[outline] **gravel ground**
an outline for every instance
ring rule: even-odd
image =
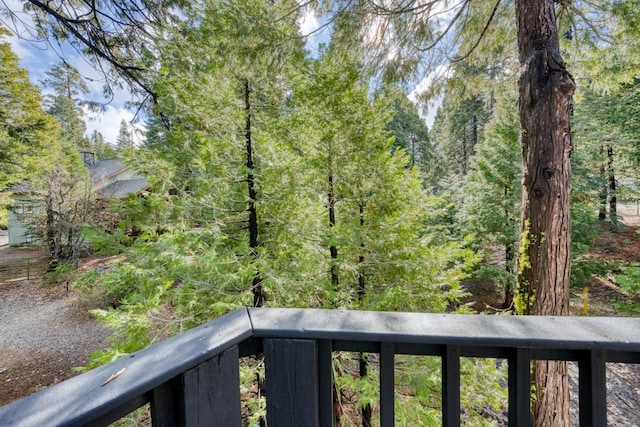
[[[30,281],[23,277],[18,277],[14,274],[9,278],[0,270],[0,405],[8,403],[54,384],[75,375],[71,368],[85,365],[89,354],[95,349],[105,347],[105,339],[108,333],[82,309],[75,305],[73,296],[64,285],[44,288],[40,286],[46,264],[31,263]],[[18,264],[26,256],[34,257],[40,254],[30,251],[6,247],[0,247],[0,267],[9,263]]]
[[[607,363],[607,420],[608,426],[617,427],[636,427],[640,426],[640,365],[634,364],[612,363]],[[571,392],[571,413],[572,425],[578,426],[578,368],[577,363],[569,363],[569,369]]]

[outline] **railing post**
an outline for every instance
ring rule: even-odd
[[[182,401],[184,397],[182,389],[182,375],[181,375],[165,383],[153,390],[151,401],[151,415],[153,427],[177,427],[181,425],[181,420],[183,409]]]
[[[508,418],[510,426],[529,427],[531,423],[531,361],[530,350],[525,348],[513,348],[508,361],[508,391],[509,395],[508,410]]]
[[[319,425],[325,427],[334,427],[333,388],[332,347],[332,340],[318,340],[317,344],[318,348],[318,371],[319,413]]]
[[[241,406],[239,382],[239,354],[238,347],[234,346],[228,350],[197,366],[154,390],[151,402],[153,427],[194,426],[208,426],[215,421],[215,426],[241,427]]]
[[[288,427],[296,427],[301,426],[310,427],[319,426],[318,365],[317,359],[318,355],[316,342],[312,340],[290,339],[263,339],[263,350],[265,358],[265,381],[267,408],[267,422],[269,426]]]
[[[445,353],[442,358],[442,404],[443,426],[450,427],[460,427],[460,345],[447,345],[445,348]]]
[[[381,427],[393,427],[395,422],[395,409],[394,372],[395,368],[394,359],[394,343],[382,343],[380,354],[380,415]]]
[[[587,352],[584,357],[579,360],[579,423],[580,427],[593,426],[607,426],[606,385],[606,358],[605,351],[601,350],[592,350]]]

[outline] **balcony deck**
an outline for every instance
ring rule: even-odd
[[[263,353],[266,369],[267,423],[273,426],[333,426],[331,355],[333,351],[378,352],[380,365],[380,422],[383,427],[394,426],[394,358],[396,354],[432,355],[442,358],[442,376],[443,426],[460,426],[460,357],[502,358],[508,360],[509,425],[530,426],[530,364],[532,360],[577,360],[579,368],[580,426],[606,426],[606,362],[640,363],[640,318],[499,316],[284,309],[240,309],[216,320],[0,408],[0,426],[52,426],[105,425],[150,402],[153,426],[191,426],[210,425],[241,426],[241,410],[238,358]]]

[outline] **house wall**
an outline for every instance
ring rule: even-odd
[[[8,223],[9,245],[13,246],[17,246],[37,243],[37,239],[28,235],[27,229],[27,225],[33,217],[38,212],[38,207],[31,197],[22,195],[12,196],[14,201],[13,205],[8,210]]]

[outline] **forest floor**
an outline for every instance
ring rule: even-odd
[[[579,258],[597,261],[614,261],[624,265],[640,262],[640,209],[635,205],[618,205],[618,215],[623,227],[617,232],[610,231],[608,225],[603,223],[596,244]],[[615,305],[627,301],[630,297],[619,292],[619,285],[615,283],[612,274],[605,274],[604,277],[592,276],[584,286],[572,287],[570,291],[570,314],[576,316],[583,315],[584,307],[585,287],[588,288],[588,316],[620,316],[619,312]],[[465,288],[472,294],[463,301],[470,305],[474,311],[491,314],[503,311],[504,291],[489,281],[482,280],[464,282]]]
[[[109,333],[78,304],[76,296],[65,284],[44,286],[48,264],[44,252],[6,246],[1,246],[0,251],[0,406],[43,389],[76,375],[74,368],[86,365],[90,354],[93,350],[109,346],[105,340]],[[84,263],[88,266],[97,261],[86,259]],[[30,259],[28,275],[25,266]]]
[[[43,261],[30,263],[29,278],[7,274],[7,268],[27,258],[35,259],[44,254],[24,249],[0,246],[0,406],[50,386],[77,374],[72,368],[85,365],[91,351],[109,346],[106,337],[110,334],[78,304],[78,298],[66,285],[44,286],[46,265]],[[607,373],[608,385],[609,426],[640,425],[640,365],[609,364]],[[596,260],[613,260],[626,263],[640,262],[640,216],[635,205],[619,205],[620,216],[626,228],[614,234],[604,228],[595,246],[583,256]],[[609,275],[603,278],[595,277],[589,281],[589,316],[615,316],[619,313],[613,304],[630,298],[619,292],[616,284]],[[502,291],[489,283],[470,283],[472,308],[480,312],[494,312],[499,310],[503,297]],[[571,289],[571,311],[573,315],[583,315],[584,289]],[[82,261],[81,268],[85,270],[98,268],[106,262],[97,258],[90,258]],[[571,381],[577,393],[577,367],[571,367]],[[499,425],[504,425],[504,415],[495,417]]]

